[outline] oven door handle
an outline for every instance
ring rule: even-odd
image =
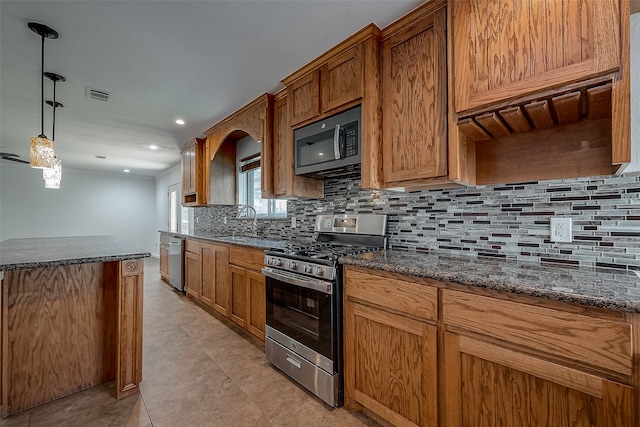
[[[293,285],[317,291],[322,293],[329,294],[333,294],[333,284],[328,282],[293,274],[288,275],[282,274],[270,268],[265,267],[261,271],[264,276],[283,282]]]

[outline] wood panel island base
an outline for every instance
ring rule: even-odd
[[[8,416],[36,406],[112,380],[116,382],[116,398],[120,399],[138,393],[142,375],[142,360],[143,258],[151,256],[107,235],[50,239],[12,239],[0,243],[0,276],[2,280],[0,333],[2,337],[1,380],[2,417]]]

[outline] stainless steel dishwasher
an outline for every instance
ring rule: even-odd
[[[178,291],[184,292],[183,263],[183,251],[184,239],[177,236],[171,236],[169,242],[169,278],[170,284],[174,286]]]

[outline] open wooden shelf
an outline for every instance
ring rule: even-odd
[[[621,166],[614,161],[616,120],[624,118],[625,114],[616,114],[616,87],[614,81],[601,79],[542,95],[536,98],[524,99],[511,105],[502,105],[461,118],[453,123],[463,151],[467,176],[460,181],[474,185],[483,185],[607,175],[617,173]]]
[[[587,86],[556,95],[505,108],[487,112],[475,116],[462,118],[457,122],[459,130],[469,141],[482,141],[551,128],[575,124],[585,119],[594,120],[610,118],[612,113],[612,106],[611,102],[612,86],[611,82],[604,82],[597,85]]]

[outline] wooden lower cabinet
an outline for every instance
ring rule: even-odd
[[[380,417],[395,425],[410,426],[437,426],[437,328],[434,321],[437,314],[435,310],[436,292],[434,288],[420,296],[421,287],[390,275],[379,276],[361,269],[347,268],[345,289],[345,335],[344,339],[345,355],[345,405],[348,409],[357,410],[364,407]]]
[[[227,315],[228,303],[228,247],[222,245],[218,245],[206,243],[201,243],[201,259],[202,265],[201,288],[199,296],[200,301],[224,315]]]
[[[262,267],[264,256],[264,250],[231,245],[225,245],[187,239],[185,243],[184,259],[185,277],[185,288],[187,295],[212,308],[263,341],[265,337],[266,311],[265,277],[259,271]]]
[[[199,253],[184,251],[184,270],[185,290],[186,294],[199,299],[201,291],[201,257]]]
[[[640,423],[640,346],[639,342],[640,315],[569,304],[551,300],[498,292],[350,266],[346,266],[344,315],[345,335],[345,406],[351,410],[365,409],[393,425],[404,426],[474,427],[479,426],[548,426],[637,427]]]
[[[349,333],[345,338],[345,347],[353,359],[352,365],[355,369],[355,375],[351,381],[349,393],[353,401],[369,409],[374,413],[396,425],[437,426],[437,366],[436,362],[437,336],[437,328],[432,325],[379,309],[360,304],[347,303],[346,308],[350,321]]]
[[[159,270],[162,281],[169,282],[169,244],[170,235],[163,233],[160,234],[159,257]]]
[[[446,332],[445,339],[446,392],[446,427],[474,426],[635,426],[633,402],[634,392],[633,388],[598,375],[508,349],[481,339]]]
[[[266,299],[265,280],[260,271],[262,267],[264,258],[264,250],[237,246],[231,246],[229,256],[229,271],[231,291],[230,316],[231,320],[244,328],[259,339],[264,340],[266,317]]]
[[[169,280],[169,249],[168,245],[161,243],[159,249],[160,273],[161,279],[168,283]]]
[[[248,300],[247,289],[247,270],[236,266],[230,266],[229,268],[231,291],[230,317],[232,321],[244,328],[246,328],[247,322],[247,304]]]
[[[212,303],[212,307],[221,314],[228,317],[229,313],[229,298],[230,294],[229,273],[229,248],[224,246],[216,246],[215,255],[215,285],[212,294],[213,298]]]
[[[266,304],[265,281],[264,277],[261,273],[232,265],[229,268],[231,288],[231,293],[230,316],[231,320],[257,337],[264,340],[266,317]]]
[[[258,272],[248,271],[247,273],[248,293],[249,301],[248,308],[247,324],[246,326],[248,331],[257,337],[263,340],[265,339],[266,309],[266,300],[265,279],[264,275]]]

